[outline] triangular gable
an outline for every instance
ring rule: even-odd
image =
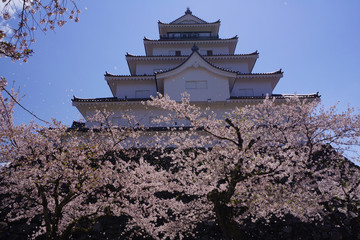
[[[206,24],[207,22],[191,14],[193,13],[188,8],[184,15],[177,19],[171,22],[170,24]]]
[[[230,95],[230,86],[232,86],[235,80],[237,73],[232,71],[227,70],[217,67],[213,65],[207,61],[199,54],[197,50],[193,50],[193,52],[183,63],[176,67],[167,71],[155,73],[155,80],[157,84],[158,91],[162,93],[169,93],[165,91],[165,83],[167,80],[176,79],[180,77],[180,79],[184,79],[181,75],[185,74],[189,74],[189,71],[195,71],[204,74],[205,77],[204,80],[209,79],[208,77],[212,75],[215,82],[211,82],[214,87],[213,83],[223,81],[226,79],[227,83],[218,85],[217,90],[212,90],[202,95],[193,96],[197,101],[201,98],[212,99],[217,100],[221,99],[223,100],[227,99]],[[180,92],[170,97],[177,99],[180,97]],[[188,91],[185,89],[181,90],[181,86],[178,86],[175,91]]]
[[[189,14],[185,15],[170,23],[171,24],[205,24],[208,23],[192,15],[187,15]]]
[[[237,73],[235,72],[220,68],[213,65],[204,59],[198,52],[199,51],[193,51],[193,52],[183,63],[176,67],[167,71],[156,73],[157,78],[163,78],[177,74],[183,71],[188,68],[204,68],[213,73],[223,76],[234,78],[236,77]]]

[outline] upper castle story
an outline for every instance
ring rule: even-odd
[[[160,39],[162,40],[199,39],[205,40],[214,39],[219,39],[220,20],[215,22],[209,23],[193,15],[188,7],[184,15],[169,23],[164,23],[159,20],[158,24]]]
[[[151,40],[144,37],[144,43],[146,56],[163,56],[167,55],[174,56],[187,56],[191,54],[191,48],[195,40],[199,49],[199,53],[203,55],[225,55],[234,54],[238,39],[237,35],[229,39],[220,39],[219,36],[220,20],[210,23],[203,20],[193,15],[189,8],[188,8],[184,15],[169,23],[158,22],[159,34],[159,40]]]
[[[159,72],[168,70],[177,66],[186,60],[186,59],[192,52],[192,47],[196,44],[199,54],[203,56],[206,60],[215,65],[222,68],[233,71],[238,71],[244,73],[251,73],[259,54],[257,51],[249,54],[234,54],[238,40],[237,36],[226,39],[219,38],[220,20],[210,23],[203,20],[194,15],[188,8],[184,15],[169,23],[158,22],[159,35],[159,39],[154,40],[144,37],[145,56],[137,56],[127,53],[126,58],[130,71],[131,75],[150,75]]]
[[[188,8],[184,15],[169,23],[158,22],[159,39],[153,40],[144,37],[145,55],[126,54],[126,59],[131,75],[114,75],[107,73],[105,77],[114,96],[118,98],[147,98],[151,96],[155,96],[157,92],[171,96],[175,100],[179,100],[182,92],[189,92],[193,101],[206,101],[210,99],[216,101],[224,101],[235,97],[271,95],[282,74],[281,70],[268,73],[254,74],[252,72],[259,55],[257,51],[246,54],[235,54],[238,37],[223,39],[219,37],[220,21],[212,22],[207,22],[194,15]],[[154,81],[145,81],[145,79],[152,80]]]

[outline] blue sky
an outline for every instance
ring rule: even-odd
[[[158,39],[157,21],[170,22],[184,14],[186,7],[190,7],[193,14],[209,22],[221,19],[220,37],[227,38],[238,35],[239,39],[235,53],[250,53],[258,49],[260,55],[253,72],[270,72],[282,68],[284,74],[273,93],[311,93],[319,91],[324,105],[329,106],[340,100],[340,110],[349,104],[359,110],[360,104],[360,78],[357,71],[360,66],[360,0],[354,0],[243,0],[191,0],[174,1],[170,0],[137,0],[127,1],[109,0],[103,1],[86,0],[79,2],[79,7],[82,11],[79,23],[70,22],[61,29],[44,34],[39,31],[36,35],[37,42],[31,46],[35,52],[28,63],[12,63],[10,59],[0,58],[0,74],[8,79],[16,88],[20,88],[20,95],[24,96],[21,103],[40,117],[47,120],[54,118],[68,125],[74,120],[78,120],[82,117],[71,103],[72,95],[83,98],[108,97],[111,93],[104,79],[105,71],[115,74],[130,74],[124,57],[126,52],[144,56],[143,37]],[[15,114],[15,124],[28,123],[34,117],[17,107]]]

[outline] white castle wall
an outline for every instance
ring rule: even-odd
[[[132,116],[136,119],[140,126],[151,127],[167,127],[186,126],[190,126],[189,122],[185,120],[177,119],[173,121],[169,124],[161,123],[155,123],[153,120],[158,118],[161,115],[167,115],[169,112],[161,109],[147,106],[139,102],[132,104],[126,104],[112,103],[100,105],[90,105],[86,110],[85,118],[93,117],[97,111],[104,111],[112,114],[109,120],[112,124],[124,127],[127,126],[135,126],[130,124],[126,118],[124,118],[125,114]],[[212,111],[216,113],[218,118],[222,119],[226,117],[225,113],[230,112],[236,107],[240,107],[245,106],[245,103],[223,102],[209,102],[197,102],[195,105],[203,109],[208,108]],[[86,123],[86,127],[94,127],[98,125],[93,122],[88,121]]]
[[[175,51],[181,51],[181,55],[190,55],[192,52],[191,48],[193,47],[193,43],[188,43],[190,44],[181,44],[165,46],[157,45],[159,46],[154,46],[153,50],[153,54],[154,56],[165,55],[163,56],[171,55],[175,55]],[[203,51],[211,50],[213,51],[213,55],[224,54],[229,54],[229,48],[226,46],[215,46],[208,44],[207,44],[203,46],[199,44],[200,45],[196,45],[199,47],[199,54]]]
[[[267,81],[263,79],[257,79],[253,78],[255,79],[237,79],[231,92],[231,96],[266,96],[266,94],[272,94],[272,89],[270,81]]]
[[[170,98],[180,102],[181,98],[181,93],[186,92],[190,94],[191,101],[206,101],[209,99],[213,101],[224,101],[230,97],[229,90],[229,85],[228,78],[218,75],[217,75],[200,67],[198,68],[189,68],[178,74],[165,79],[164,82],[164,92],[168,94]],[[199,84],[203,86],[196,88],[189,86],[189,81],[200,82]],[[204,81],[206,81],[206,86],[204,86]]]
[[[129,81],[122,81],[118,83],[116,90],[116,97],[121,98],[147,98],[151,96],[149,95],[155,96],[157,95],[156,86],[155,82],[151,80],[133,80]]]
[[[211,63],[218,67],[233,71],[238,71],[244,73],[249,73],[248,67],[248,63],[242,62],[244,63],[234,62],[227,62],[211,61]]]
[[[172,62],[164,63],[152,62],[151,61],[144,63],[140,63],[136,65],[136,75],[143,75],[145,74],[150,75],[154,74],[154,70],[155,71],[163,70],[163,71],[167,70],[172,69],[182,63],[180,62]],[[208,62],[210,62],[214,65],[219,67],[222,68],[233,71],[238,71],[244,73],[248,73],[249,71],[248,63],[246,62],[232,62],[228,61],[228,62],[213,60],[212,60]]]
[[[168,70],[174,68],[180,64],[181,63],[157,63],[147,62],[149,63],[145,63],[137,64],[136,69],[136,74],[138,75],[142,75],[146,74],[149,75],[153,75],[155,71],[159,72],[161,70],[163,71]]]

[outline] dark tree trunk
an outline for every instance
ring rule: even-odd
[[[228,240],[240,240],[244,239],[242,234],[241,233],[237,223],[233,220],[233,209],[230,207],[226,206],[227,201],[222,201],[226,199],[226,192],[219,192],[216,190],[214,190],[208,194],[208,198],[214,205],[214,211],[216,215],[216,220],[220,227],[222,231],[224,237]]]

